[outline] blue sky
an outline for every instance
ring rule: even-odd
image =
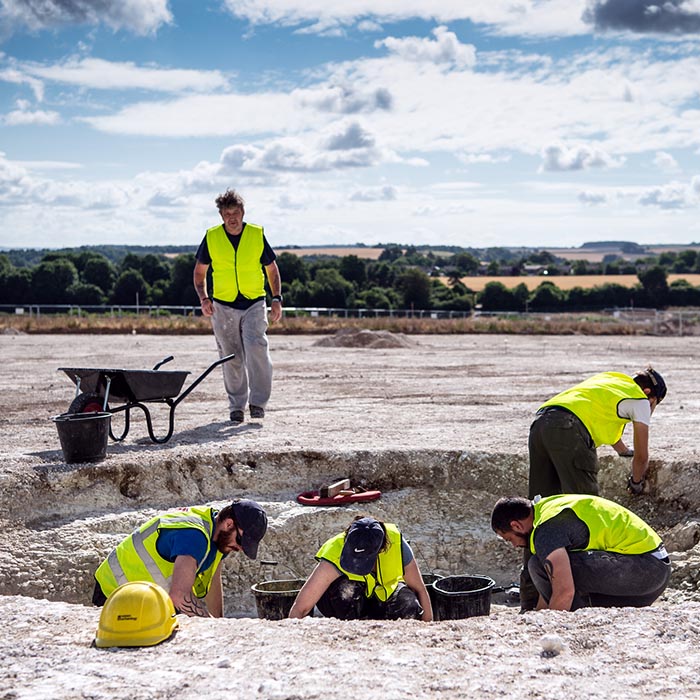
[[[218,223],[215,195],[233,186],[247,199],[246,220],[264,225],[272,246],[394,243],[474,246],[577,246],[592,240],[626,240],[641,243],[700,243],[700,0],[251,0],[0,0],[0,247],[55,247],[104,243],[197,245],[207,227]]]

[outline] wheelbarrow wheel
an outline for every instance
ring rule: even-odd
[[[99,412],[103,411],[103,400],[96,392],[87,392],[78,394],[70,405],[67,412],[70,414],[94,412]]]

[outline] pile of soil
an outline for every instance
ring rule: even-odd
[[[415,347],[416,343],[405,334],[386,331],[379,331],[351,329],[341,329],[332,336],[319,339],[313,344],[318,347],[335,347],[380,349],[403,348]]]

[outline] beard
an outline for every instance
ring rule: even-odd
[[[219,551],[225,554],[232,552],[237,545],[236,539],[238,534],[235,529],[230,532],[225,532],[221,531],[213,540]]]

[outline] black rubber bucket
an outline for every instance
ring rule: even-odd
[[[279,620],[287,618],[296,597],[304,583],[306,579],[287,579],[266,581],[254,584],[251,588],[255,598],[258,616],[260,619]]]
[[[89,413],[67,413],[56,416],[52,419],[56,424],[65,462],[69,464],[75,463],[100,461],[105,459],[110,427],[111,413],[107,412],[91,412]]]
[[[435,600],[436,592],[433,586],[435,582],[443,578],[441,575],[430,573],[423,573],[422,578],[428,592],[433,610],[433,616],[434,620],[438,619],[436,615],[436,604]]]
[[[447,620],[462,619],[477,616],[488,616],[490,612],[490,605],[491,591],[496,583],[490,577],[482,576],[447,576],[436,581],[432,585],[435,592],[434,607],[437,620]]]

